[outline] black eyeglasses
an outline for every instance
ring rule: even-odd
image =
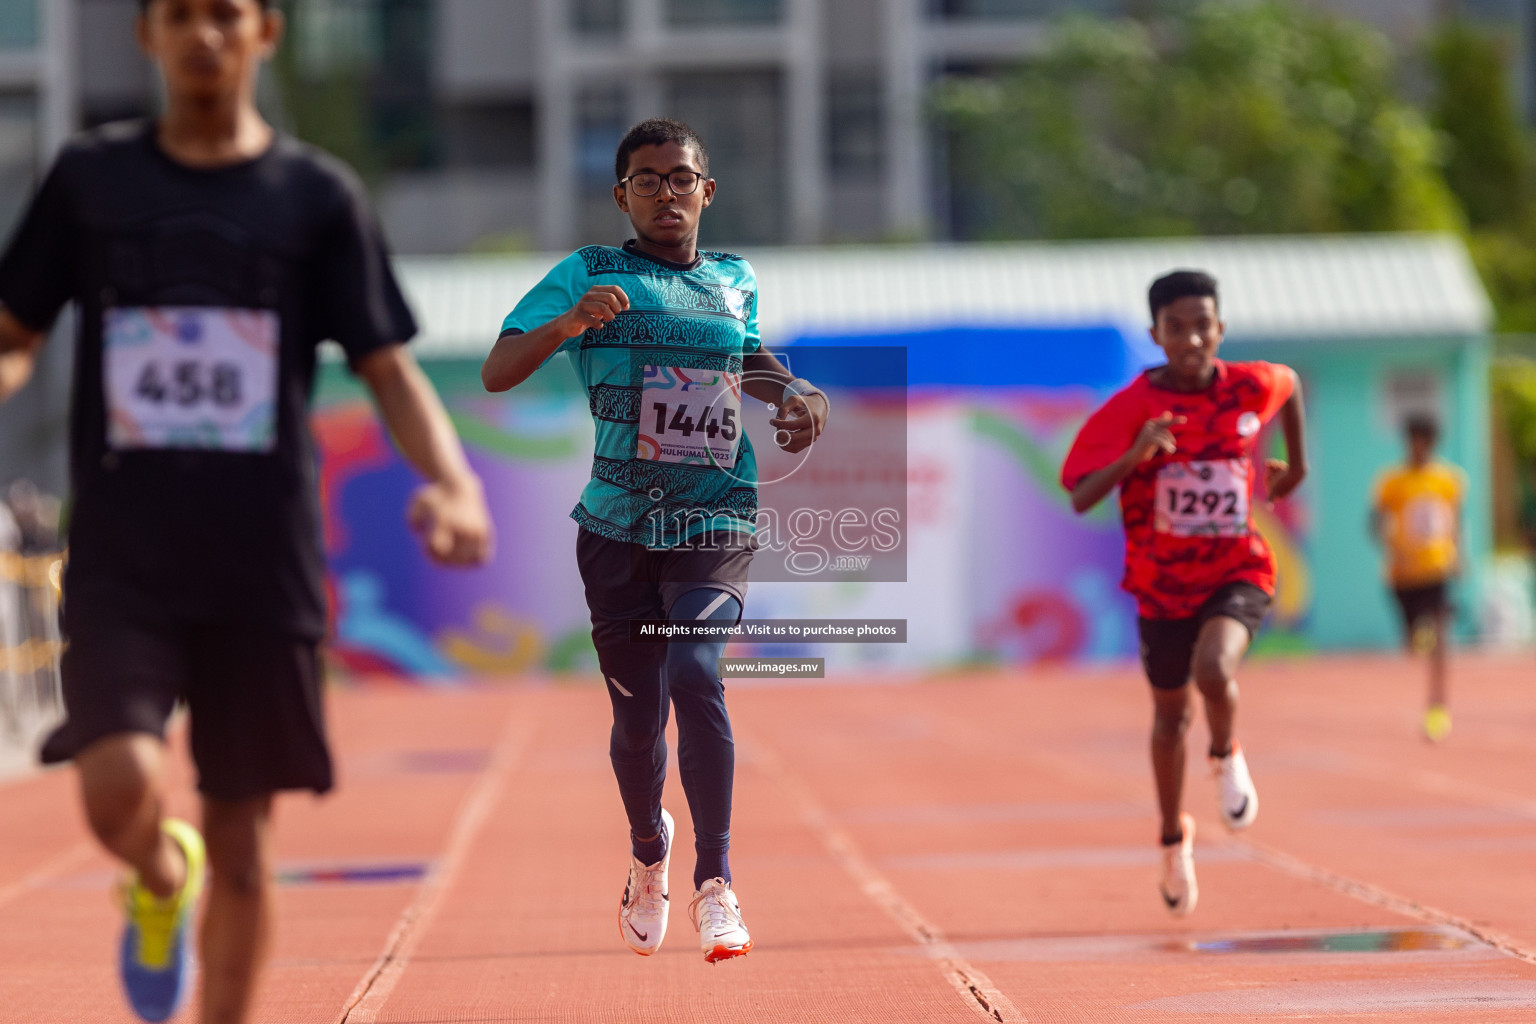
[[[649,172],[641,172],[620,179],[619,184],[623,185],[627,183],[636,196],[649,197],[658,195],[664,178],[673,195],[686,195],[694,193],[703,177],[701,173],[689,171],[675,171],[665,175]]]

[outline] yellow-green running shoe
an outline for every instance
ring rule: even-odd
[[[1445,739],[1451,731],[1452,721],[1450,713],[1444,705],[1437,704],[1428,708],[1423,719],[1423,729],[1425,737],[1432,742],[1438,743]]]
[[[195,967],[192,953],[191,926],[206,877],[206,853],[203,839],[193,826],[176,818],[162,821],[162,829],[179,845],[186,859],[186,877],[179,892],[162,900],[140,885],[136,876],[127,880],[123,891],[127,920],[120,948],[120,970],[125,992],[134,1011],[145,1021],[164,1022],[178,1010],[191,990]]]

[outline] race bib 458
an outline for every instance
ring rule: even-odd
[[[1247,535],[1248,529],[1250,484],[1249,480],[1250,464],[1248,458],[1168,463],[1157,474],[1154,525],[1156,532],[1184,537],[1203,536],[1231,537]]]
[[[108,444],[114,449],[198,449],[243,452],[270,452],[276,441],[276,403],[280,328],[278,315],[271,310],[211,307],[135,307],[107,309],[103,326],[105,395],[108,414]]]
[[[728,468],[735,465],[740,437],[741,383],[739,374],[687,367],[646,366],[643,370],[643,387],[636,457],[645,460],[679,463],[698,463]]]

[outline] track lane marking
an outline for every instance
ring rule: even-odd
[[[1250,840],[1225,836],[1220,842],[1239,850],[1255,861],[1280,872],[1321,887],[1328,888],[1369,905],[1387,909],[1411,919],[1450,927],[1515,959],[1536,965],[1536,952],[1525,947],[1511,937],[1434,906],[1392,893],[1380,887],[1313,864],[1282,850]],[[1346,757],[1349,768],[1321,769],[1326,773],[1345,775],[1361,779],[1464,800],[1516,814],[1536,814],[1536,802],[1426,769],[1392,772],[1372,761],[1356,757]],[[1113,779],[1112,788],[1132,799],[1133,788],[1127,780],[1103,771],[1085,772],[1077,765],[1062,764],[1057,757],[1046,756],[1036,760],[1058,777],[1079,782],[1091,778],[1098,782]]]
[[[924,947],[968,1006],[985,1019],[1002,1024],[1027,1024],[1027,1019],[987,976],[970,964],[937,926],[931,923],[897,891],[891,882],[865,857],[849,834],[835,823],[800,778],[789,771],[773,749],[754,739],[748,747],[752,762],[778,786],[798,812],[804,824],[816,835],[833,859],[851,877],[863,893],[919,945]]]
[[[1284,873],[1339,891],[1363,902],[1391,910],[1408,917],[1457,929],[1513,958],[1536,965],[1536,952],[1508,935],[1493,930],[1468,919],[1310,863],[1278,849],[1246,839],[1228,839],[1231,844],[1249,852],[1256,860]],[[1420,767],[1398,768],[1375,758],[1330,752],[1332,765],[1321,768],[1323,772],[1441,797],[1519,817],[1536,818],[1536,800],[1437,771]]]
[[[1536,952],[1506,935],[1439,908],[1393,893],[1380,887],[1307,862],[1285,851],[1246,839],[1225,836],[1221,842],[1239,850],[1254,861],[1285,874],[1415,920],[1450,927],[1517,960],[1536,965]],[[1375,760],[1344,755],[1348,768],[1321,769],[1326,772],[1466,801],[1515,814],[1536,816],[1536,801],[1442,773],[1416,767],[1403,771],[1392,771]],[[1054,754],[1034,758],[1041,767],[1064,780],[1080,783],[1091,780],[1099,787],[1108,780],[1112,791],[1123,793],[1127,802],[1138,803],[1133,786],[1125,778],[1102,770],[1086,772],[1078,762],[1065,762]]]
[[[1427,794],[1470,803],[1518,817],[1536,819],[1536,800],[1473,781],[1422,767],[1394,768],[1387,762],[1374,758],[1351,754],[1343,755],[1333,754],[1334,765],[1321,767],[1323,772],[1345,775],[1364,780],[1403,787]]]
[[[377,958],[356,985],[336,1019],[338,1024],[374,1024],[435,918],[464,861],[506,785],[512,770],[520,759],[535,729],[525,707],[515,706],[508,711],[508,721],[485,766],[456,814],[442,855],[418,890],[417,895],[401,914]]]
[[[76,866],[98,850],[96,844],[89,840],[80,840],[73,845],[56,854],[18,880],[0,889],[0,908],[54,880]]]
[[[1225,843],[1242,850],[1259,863],[1285,874],[1333,890],[1362,902],[1385,909],[1416,920],[1452,928],[1513,958],[1536,966],[1536,951],[1528,950],[1510,937],[1433,906],[1398,895],[1380,887],[1309,863],[1283,851],[1250,840],[1228,838]]]

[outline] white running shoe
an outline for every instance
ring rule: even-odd
[[[667,928],[669,908],[668,871],[674,833],[674,823],[669,813],[662,809],[662,834],[665,838],[665,852],[661,860],[653,865],[644,865],[632,856],[628,880],[619,912],[619,927],[625,943],[637,954],[647,956],[654,954],[661,946]]]
[[[1258,808],[1258,796],[1240,746],[1234,741],[1230,754],[1224,758],[1210,758],[1211,771],[1217,782],[1219,809],[1222,820],[1229,830],[1235,832],[1247,828],[1255,819]]]
[[[707,961],[712,964],[719,961],[744,955],[751,951],[753,944],[742,917],[737,898],[726,881],[718,877],[705,881],[694,897],[689,909],[695,928],[699,931],[701,947]]]
[[[1193,862],[1192,849],[1196,823],[1190,814],[1184,812],[1180,817],[1183,836],[1181,843],[1162,846],[1163,868],[1160,891],[1167,909],[1176,916],[1186,916],[1194,910],[1198,900],[1198,887]]]

